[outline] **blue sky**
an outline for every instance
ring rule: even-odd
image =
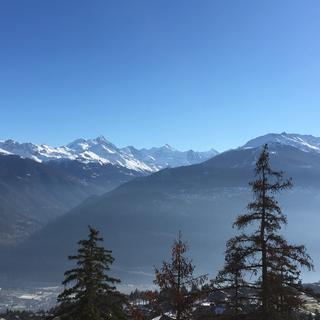
[[[132,145],[139,147],[159,146],[168,143],[177,148],[203,150],[213,147],[221,151],[245,143],[249,138],[269,132],[288,132],[309,133],[320,137],[320,40],[320,2],[316,0],[270,0],[266,1],[246,0],[77,0],[1,0],[0,8],[0,137],[58,145],[64,144],[78,137],[92,137],[102,134],[119,146]]]

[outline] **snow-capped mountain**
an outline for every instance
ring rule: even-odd
[[[255,148],[265,144],[272,144],[276,143],[284,145],[288,145],[296,148],[302,151],[307,152],[316,152],[320,153],[320,137],[315,137],[311,135],[304,135],[284,132],[280,134],[273,133],[267,134],[253,139],[247,142],[242,148]]]
[[[157,171],[169,167],[176,167],[189,165],[199,163],[209,159],[218,154],[216,150],[212,149],[208,151],[204,152],[197,152],[192,150],[186,151],[181,151],[177,150],[167,144],[163,146],[158,148],[154,147],[150,149],[142,149],[138,150],[131,146],[121,149],[127,154],[129,154],[138,159],[149,166],[153,171]]]
[[[20,143],[13,140],[0,141],[0,154],[10,154],[17,155],[24,158],[29,158],[39,162],[44,162],[52,160],[59,160],[63,159],[76,160],[86,163],[97,162],[103,164],[110,164],[124,167],[132,170],[148,172],[154,172],[167,167],[174,167],[198,163],[206,160],[219,153],[213,149],[206,152],[196,152],[192,150],[186,151],[179,151],[167,145],[158,148],[144,149],[139,150],[131,146],[123,148],[119,148],[110,142],[104,136],[100,136],[94,139],[78,139],[65,146],[58,147],[54,147],[44,144],[40,145],[29,143]]]

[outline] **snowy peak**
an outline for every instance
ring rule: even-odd
[[[56,160],[64,158],[75,159],[76,157],[71,154],[65,147],[61,147],[55,148],[47,145],[41,144],[43,145],[38,145],[30,143],[20,143],[10,139],[8,140],[0,142],[0,148],[3,152],[2,153],[17,155],[24,158],[29,158],[34,160],[40,162],[51,160]]]
[[[171,145],[167,144],[166,144],[161,148],[163,149],[171,151],[176,151]]]
[[[40,145],[29,143],[20,143],[13,140],[0,141],[0,154],[13,154],[25,158],[29,158],[39,162],[67,159],[72,160],[77,160],[86,163],[96,162],[102,164],[110,164],[127,168],[135,171],[154,172],[167,167],[174,167],[198,163],[209,159],[219,153],[213,149],[206,152],[196,152],[191,150],[185,152],[179,151],[168,145],[159,148],[143,149],[137,149],[132,146],[123,148],[119,148],[109,141],[103,135],[93,139],[77,139],[65,146],[57,147],[52,147],[44,144]]]
[[[148,149],[143,149],[139,150],[135,149],[130,149],[133,154],[140,159],[155,171],[169,167],[173,167],[184,166],[195,164],[202,162],[211,158],[219,153],[213,149],[209,151],[203,152],[197,152],[192,150],[186,151],[180,151],[168,145],[160,147],[155,147]]]
[[[315,137],[311,135],[305,135],[290,133],[286,133],[284,132],[280,134],[272,133],[268,134],[258,137],[247,142],[242,148],[254,148],[259,147],[265,144],[273,144],[277,143],[279,144],[291,146],[305,152],[316,152],[320,153],[320,137]]]
[[[77,139],[67,145],[68,148],[73,150],[84,151],[88,150],[96,146],[103,148],[106,150],[110,149],[110,153],[111,152],[117,149],[117,147],[106,139],[103,135],[93,139],[86,139],[88,140],[81,138],[82,139]]]

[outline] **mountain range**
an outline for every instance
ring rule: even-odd
[[[214,156],[217,152],[213,150],[206,152],[195,152],[191,150],[186,152],[179,151],[167,145],[159,148],[143,149],[139,150],[133,147],[119,148],[101,136],[94,139],[78,139],[67,145],[56,148],[46,145],[39,145],[31,143],[20,143],[13,140],[0,141],[0,245],[15,244],[24,240],[36,230],[42,227],[47,223],[79,204],[89,196],[97,195],[107,192],[124,183],[134,178],[146,175],[169,166],[175,167],[200,162]]]
[[[78,139],[64,146],[58,147],[53,147],[45,144],[21,143],[11,140],[0,141],[0,154],[9,154],[31,159],[40,162],[45,162],[55,160],[76,160],[83,163],[91,163],[110,164],[124,167],[131,170],[147,172],[154,172],[167,167],[175,167],[185,165],[190,165],[204,161],[219,153],[214,149],[204,152],[197,152],[192,150],[186,151],[179,151],[167,144],[162,147],[154,147],[150,149],[137,149],[133,146],[129,146],[124,148],[119,148],[102,136],[92,139]]]
[[[190,254],[193,258],[199,273],[213,274],[223,265],[223,254],[226,240],[234,234],[232,223],[237,215],[245,211],[246,205],[252,198],[248,182],[254,178],[254,166],[263,144],[269,143],[271,162],[274,169],[284,170],[286,175],[293,178],[294,188],[280,196],[280,202],[288,217],[289,225],[283,230],[294,243],[305,243],[317,266],[320,262],[318,244],[320,240],[318,233],[320,198],[320,138],[304,135],[281,133],[283,134],[270,134],[251,140],[242,147],[221,153],[202,163],[174,168],[167,168],[154,173],[137,177],[106,193],[88,199],[40,229],[14,249],[2,250],[0,271],[9,279],[22,279],[31,281],[50,280],[56,283],[62,278],[63,272],[69,265],[66,257],[74,252],[77,241],[86,236],[88,224],[96,227],[102,232],[107,247],[113,250],[116,261],[114,271],[128,284],[151,283],[153,275],[153,266],[158,264],[170,254],[170,244],[180,229],[191,248]]]

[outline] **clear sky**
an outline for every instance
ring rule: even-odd
[[[320,136],[320,2],[316,0],[271,0],[265,1],[247,0],[26,0],[0,0],[0,138],[12,138],[23,141],[61,145],[79,137],[92,137],[102,134],[119,146],[132,145],[139,147],[159,146],[168,143],[177,148],[202,150],[214,147],[220,151],[243,144],[250,138],[269,132],[289,132],[306,133]]]

